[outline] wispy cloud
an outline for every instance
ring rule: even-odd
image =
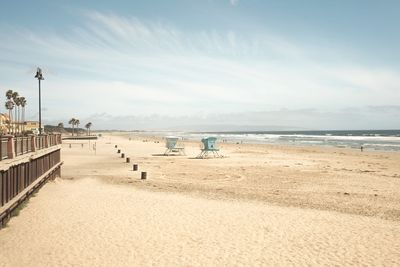
[[[222,31],[210,30],[188,32],[166,22],[148,21],[133,17],[124,17],[116,14],[91,11],[83,14],[84,22],[63,33],[52,31],[38,32],[31,29],[25,29],[0,27],[0,34],[5,37],[0,44],[1,54],[0,61],[7,62],[7,67],[1,64],[10,77],[25,76],[26,70],[37,64],[56,70],[57,76],[46,73],[49,77],[44,81],[45,102],[52,114],[45,114],[49,120],[65,116],[66,112],[73,112],[82,117],[106,111],[113,116],[132,114],[143,116],[150,114],[183,114],[224,113],[252,111],[279,110],[283,108],[298,110],[313,107],[321,109],[340,109],[351,106],[396,105],[400,100],[398,86],[400,82],[400,70],[384,67],[370,66],[344,61],[331,60],[330,52],[345,53],[332,47],[320,47],[317,54],[315,48],[266,31],[242,33],[234,30]],[[10,78],[3,85],[32,88],[32,80],[23,82]],[[33,91],[27,94],[34,99],[37,93]],[[232,6],[239,1],[231,1]]]

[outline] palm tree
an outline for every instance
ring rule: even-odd
[[[16,103],[16,102],[19,96],[19,93],[15,91],[13,91],[12,95],[12,99],[14,103],[15,105]],[[17,108],[15,108],[14,113],[15,111],[14,122],[14,131],[16,134],[16,130],[17,120],[18,120],[17,117]]]
[[[74,128],[76,120],[75,118],[71,118],[68,123],[72,125],[72,137],[74,134]]]
[[[12,90],[8,90],[6,93],[6,98],[9,100],[12,98],[13,92]]]
[[[87,130],[87,135],[90,135],[90,129],[92,125],[92,123],[90,122],[86,124],[85,127]]]
[[[22,101],[21,97],[16,97],[16,99],[14,101],[16,105],[16,111],[17,115],[16,119],[17,123],[17,132],[19,133],[21,132],[20,125],[21,120],[20,117],[20,107],[22,103]]]
[[[8,109],[9,113],[8,128],[8,132],[10,135],[11,131],[12,113],[12,111],[13,107],[14,109],[14,104],[12,100],[13,91],[12,90],[8,90],[6,93],[6,96],[7,100],[5,106],[6,104],[6,109]]]
[[[6,109],[10,110],[9,111],[9,117],[7,122],[8,124],[8,132],[10,135],[11,131],[11,125],[12,117],[11,118],[12,111],[13,107],[14,109],[14,104],[11,100],[7,100],[5,104]]]
[[[76,119],[75,122],[76,127],[77,131],[77,135],[79,135],[79,131],[78,127],[80,123],[79,119]]]
[[[61,133],[61,131],[64,127],[64,125],[61,121],[58,125],[59,130]]]
[[[21,101],[22,113],[23,131],[24,133],[25,131],[25,107],[27,103],[26,99],[24,98],[26,97],[21,97]]]

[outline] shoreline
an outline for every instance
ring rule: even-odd
[[[217,143],[218,147],[229,146],[233,146],[240,147],[240,145],[244,146],[253,147],[262,147],[274,149],[284,149],[289,150],[291,149],[296,150],[301,149],[313,152],[327,152],[329,151],[333,153],[349,153],[362,154],[360,155],[366,154],[375,155],[373,154],[383,155],[390,154],[400,155],[400,151],[386,150],[381,150],[365,149],[361,152],[359,148],[343,147],[339,147],[327,145],[312,145],[284,143],[261,143],[247,141],[242,143],[238,143],[229,139],[227,142],[221,142],[221,139],[218,139]],[[137,135],[134,133],[117,132],[108,133],[112,136],[120,136],[128,138],[134,138],[140,141],[146,140],[148,142],[158,142],[163,145],[165,141],[165,136],[158,136],[149,134]],[[183,139],[179,141],[190,144],[194,146],[201,144],[201,138],[193,139]]]
[[[263,141],[263,139],[246,139],[246,137],[235,139],[228,137],[219,136],[217,132],[215,136],[219,139],[219,144],[247,144],[254,145],[291,146],[303,148],[316,148],[331,149],[329,148],[338,149],[347,149],[351,150],[360,151],[360,147],[353,147],[349,145],[319,144],[308,144],[304,142],[298,141],[290,141],[292,142],[285,141],[273,142]],[[190,141],[196,142],[200,142],[201,138],[207,136],[212,136],[206,133],[193,133],[199,136],[188,136],[189,132],[170,132],[166,131],[161,134],[162,132],[143,131],[141,132],[112,132],[106,133],[112,135],[127,135],[136,137],[149,138],[154,138],[158,140],[161,140],[168,136],[168,133],[173,133],[183,141],[187,142]],[[400,153],[400,149],[378,149],[370,147],[368,144],[364,144],[363,147],[364,152],[379,152]],[[384,138],[389,138],[399,143],[395,145],[400,147],[400,137],[396,136],[380,136]],[[335,136],[318,136],[318,138],[331,138]],[[365,138],[378,138],[380,137],[366,136],[359,136]],[[336,136],[339,137],[348,137],[346,136]],[[222,140],[226,140],[226,142],[222,142]],[[314,137],[312,136],[306,136],[309,137]]]

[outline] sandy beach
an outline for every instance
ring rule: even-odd
[[[400,30],[400,1],[186,0],[121,1],[3,1],[0,10],[0,56],[2,107],[0,111],[0,267],[207,266],[400,266]]]
[[[243,144],[219,144],[224,158],[199,160],[194,158],[199,152],[199,142],[185,141],[186,156],[160,156],[164,151],[164,143],[161,139],[123,134],[108,134],[96,141],[96,153],[93,149],[93,142],[64,141],[62,155],[64,162],[62,177],[48,183],[8,225],[0,231],[0,266],[156,266],[265,265],[297,266],[302,265],[334,265],[399,266],[400,260],[400,155],[395,153],[360,151],[345,149]],[[139,164],[139,170],[148,172],[148,180],[140,181],[140,172],[132,172],[133,163]],[[117,155],[115,145],[131,159],[130,165]]]

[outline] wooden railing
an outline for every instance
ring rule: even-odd
[[[39,149],[43,149],[45,147],[45,143],[44,145],[45,141],[44,136],[38,136],[34,137],[36,138],[36,148]]]
[[[60,176],[61,158],[60,148],[59,148],[38,157],[27,160],[16,165],[14,165],[0,171],[0,228],[10,215],[11,211],[23,201],[27,197],[31,194],[48,179],[53,177]]]
[[[7,159],[8,157],[8,139],[6,138],[1,138],[0,141],[0,160]]]
[[[61,134],[52,134],[50,135],[33,136],[18,137],[8,136],[4,137],[0,137],[0,161],[3,160],[15,157],[32,152],[42,149],[54,146],[61,144]]]

